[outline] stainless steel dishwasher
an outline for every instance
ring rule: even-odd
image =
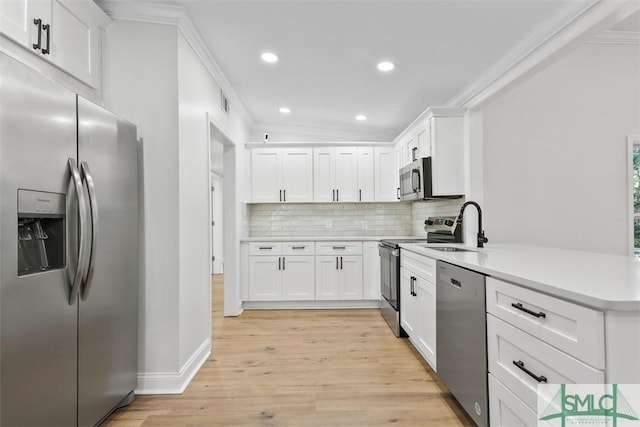
[[[444,262],[437,261],[436,316],[437,374],[457,400],[478,426],[489,426],[488,411],[486,327],[485,288],[485,275]]]

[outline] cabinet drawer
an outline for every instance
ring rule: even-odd
[[[317,255],[362,255],[362,242],[341,242],[317,242],[315,247]]]
[[[492,314],[571,355],[599,369],[604,369],[605,365],[604,342],[604,316],[602,312],[546,295],[512,284],[494,278],[488,277],[486,284],[486,297],[487,311]]]
[[[427,281],[435,284],[436,280],[436,260],[401,249],[400,260],[401,266],[410,270],[415,274],[420,276]]]
[[[488,314],[487,319],[487,338],[489,371],[519,398],[532,408],[537,406],[537,385],[546,383],[537,381],[533,376],[540,378],[545,377],[547,384],[559,384],[576,383],[595,384],[604,382],[604,372],[593,368],[495,317]],[[516,362],[520,363],[520,367],[516,366]],[[531,371],[529,375],[525,370]]]
[[[529,407],[519,399],[508,389],[490,373],[488,376],[489,394],[489,402],[491,426],[498,427],[529,427],[538,425],[538,418],[533,409]]]
[[[310,242],[282,242],[282,255],[290,256],[293,255],[315,255],[315,247],[314,242]]]
[[[249,255],[282,255],[282,242],[251,242],[249,245]]]

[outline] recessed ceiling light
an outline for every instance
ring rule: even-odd
[[[387,61],[383,61],[377,64],[378,71],[379,70],[385,72],[387,72],[392,70],[395,68],[395,64],[393,62]]]
[[[269,63],[273,63],[277,62],[279,58],[278,57],[277,55],[271,52],[265,52],[261,54],[261,59],[265,62]]]
[[[283,114],[289,114],[291,111],[291,109],[287,107],[283,107],[279,108],[279,111]]]
[[[367,120],[367,117],[364,115],[360,114],[355,117],[355,119],[359,121],[363,121]]]

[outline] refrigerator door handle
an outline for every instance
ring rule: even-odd
[[[81,291],[81,296],[82,300],[86,300],[88,296],[93,280],[95,265],[96,254],[98,238],[98,208],[94,182],[87,162],[83,161],[81,164],[81,170],[82,178],[87,184],[91,217],[92,228],[91,231],[91,241],[88,266],[84,280],[84,285]]]
[[[87,223],[87,215],[86,204],[81,176],[74,158],[69,158],[68,163],[71,176],[74,185],[78,203],[78,210],[80,226],[79,237],[79,249],[76,270],[73,276],[69,297],[69,305],[75,305],[82,281],[83,272],[86,261],[86,245],[84,237],[86,233]]]

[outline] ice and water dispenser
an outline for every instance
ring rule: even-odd
[[[24,190],[18,190],[18,276],[65,268],[65,248],[66,198],[64,194]]]

